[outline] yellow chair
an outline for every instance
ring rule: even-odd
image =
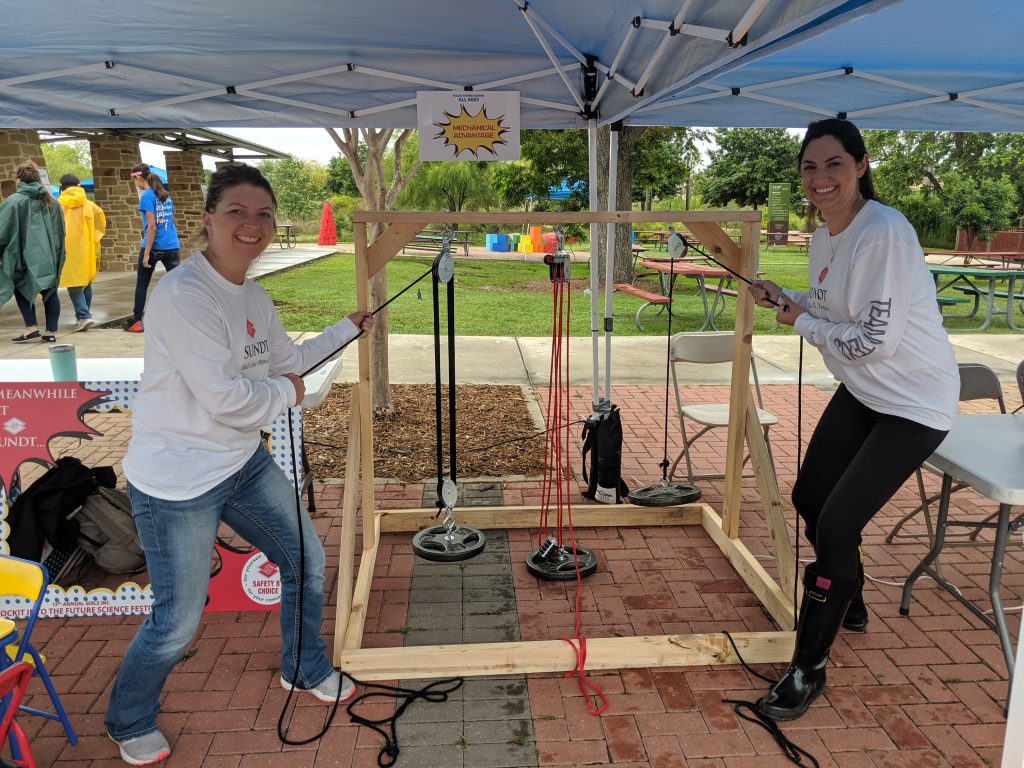
[[[0,607],[8,611],[21,611],[28,608],[28,617],[19,641],[3,635],[0,639],[7,641],[5,654],[0,655],[0,664],[5,667],[17,662],[26,662],[31,665],[45,687],[54,707],[54,713],[22,705],[18,709],[31,714],[41,716],[61,723],[67,734],[70,744],[76,745],[78,740],[67,714],[53,685],[45,666],[45,659],[29,641],[48,586],[48,575],[45,567],[38,563],[0,554]],[[5,627],[0,627],[1,634]],[[18,635],[15,629],[14,638]]]

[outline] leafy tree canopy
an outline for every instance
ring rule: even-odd
[[[698,186],[705,204],[712,206],[726,206],[732,203],[756,208],[767,203],[769,183],[791,183],[795,191],[801,189],[797,163],[799,140],[785,129],[736,128],[732,129],[717,129],[712,133],[717,148],[711,151],[709,166],[698,176]]]
[[[42,152],[48,174],[52,184],[57,185],[61,176],[72,172],[81,180],[93,176],[89,144],[85,141],[73,141],[75,142],[50,143],[42,145]]]
[[[301,160],[291,156],[278,160],[274,159],[261,161],[259,168],[274,189],[278,204],[278,213],[280,217],[291,217],[309,219],[319,216],[322,210],[323,202],[329,195],[327,188],[327,170],[316,161]]]
[[[399,208],[423,210],[443,210],[451,212],[466,210],[480,210],[492,204],[494,199],[487,162],[461,161],[429,162],[423,164],[400,195],[397,202]]]

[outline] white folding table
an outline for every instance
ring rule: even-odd
[[[1024,519],[1011,517],[1011,507],[1024,504],[1024,414],[960,414],[955,419],[949,434],[928,461],[944,473],[933,546],[907,579],[903,588],[900,615],[908,615],[913,584],[925,572],[999,635],[1012,688],[1014,665],[1013,644],[1007,629],[1000,593],[1000,585],[1006,548],[1011,534],[1024,525]],[[956,587],[945,580],[931,564],[941,552],[947,527],[951,525],[975,527],[979,525],[994,529],[995,535],[988,589],[993,612],[991,617],[963,595]],[[998,516],[994,523],[948,520],[951,491],[954,480],[969,483],[974,490],[999,504]]]

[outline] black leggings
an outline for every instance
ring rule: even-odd
[[[858,402],[842,384],[827,406],[812,436],[792,494],[794,506],[806,525],[806,536],[815,548],[818,573],[840,583],[853,581],[857,576],[862,529],[943,440],[947,432],[926,426],[905,418],[879,413]]]

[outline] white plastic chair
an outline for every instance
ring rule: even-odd
[[[672,336],[670,357],[672,378],[683,447],[670,468],[669,476],[673,477],[680,461],[685,459],[687,482],[693,484],[694,479],[724,478],[725,472],[694,474],[691,453],[694,443],[712,429],[728,426],[730,405],[726,403],[685,403],[679,381],[679,366],[690,364],[711,364],[733,362],[734,333],[730,331],[718,332],[684,332]],[[758,419],[763,430],[773,473],[774,466],[769,439],[769,427],[778,423],[778,417],[763,409],[763,402],[754,360],[750,359],[750,367],[756,399]],[[685,425],[688,420],[701,427],[691,438]],[[744,459],[744,465],[749,458],[749,453]]]

